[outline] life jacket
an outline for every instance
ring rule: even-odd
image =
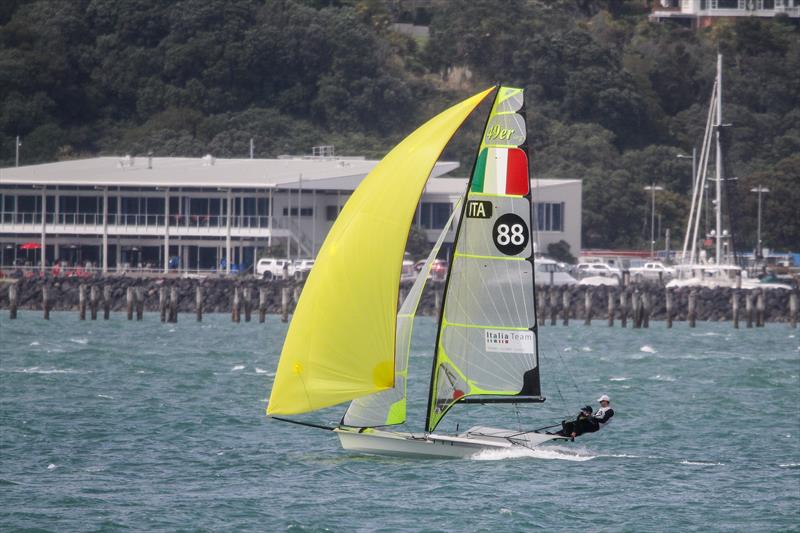
[[[612,416],[613,418],[614,413],[613,409],[609,406],[607,407],[602,407],[595,412],[593,416],[597,421],[601,428],[610,423]]]

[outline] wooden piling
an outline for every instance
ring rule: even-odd
[[[616,304],[615,291],[611,288],[607,288],[607,296],[608,304],[607,302],[608,316],[608,327],[614,327],[615,309],[615,302]]]
[[[134,294],[132,287],[127,287],[126,292],[126,304],[127,320],[132,320],[133,316],[133,312]]]
[[[17,283],[12,283],[8,285],[9,308],[9,319],[13,320],[17,318]]]
[[[288,286],[283,286],[281,290],[281,319],[283,323],[288,322],[290,289]]]
[[[111,304],[111,300],[112,294],[111,288],[108,284],[103,287],[103,316],[104,320],[109,320]]]
[[[45,320],[49,320],[50,316],[50,309],[49,290],[49,286],[45,283],[42,287],[42,298],[43,316]]]
[[[144,299],[143,292],[141,287],[136,287],[134,292],[135,292],[136,317],[137,322],[143,320],[144,303]]]
[[[558,308],[558,294],[556,288],[551,286],[549,291],[550,295],[550,325],[552,326],[556,325]]]
[[[86,316],[86,288],[85,284],[79,284],[79,319],[83,321]]]
[[[98,289],[96,285],[92,285],[90,288],[90,312],[91,320],[97,320],[98,302],[99,304],[98,297]]]
[[[167,316],[167,287],[163,285],[159,287],[159,306],[160,322],[166,322]]]
[[[797,329],[798,303],[798,295],[796,290],[793,290],[789,297],[790,324],[793,329]]]
[[[547,294],[542,288],[537,291],[537,295],[541,295],[537,297],[537,317],[539,325],[545,325],[546,321],[547,313],[547,307],[548,301]]]
[[[562,323],[565,327],[569,324],[570,308],[571,300],[571,292],[568,287],[564,287],[562,294]]]
[[[623,287],[620,293],[620,317],[621,327],[626,328],[627,326],[628,305],[627,290]]]
[[[265,322],[267,306],[267,289],[264,287],[259,287],[259,323],[263,323]]]
[[[690,291],[688,299],[688,315],[689,327],[694,328],[696,325],[696,309],[697,293],[697,289],[692,288]]]
[[[231,321],[236,323],[240,322],[240,305],[241,303],[240,298],[239,287],[235,287],[233,297],[231,303]]]
[[[588,326],[591,325],[592,311],[592,289],[586,286],[584,294],[585,316],[584,324]]]
[[[170,295],[169,306],[168,321],[171,323],[177,323],[178,319],[178,290],[177,286],[172,286],[170,289]]]
[[[251,320],[252,305],[251,290],[250,286],[243,289],[244,304],[245,318],[245,322],[250,322]]]
[[[673,292],[671,288],[666,288],[665,291],[666,322],[667,328],[672,328],[673,310]]]
[[[197,322],[202,322],[203,306],[203,289],[199,284],[196,288],[195,302],[196,314],[196,318]]]
[[[764,327],[765,301],[765,294],[763,289],[759,289],[757,295],[756,310],[757,314],[756,319],[756,327]]]
[[[651,311],[651,300],[649,292],[646,288],[642,293],[642,327],[649,328],[649,323]]]
[[[641,295],[638,288],[633,291],[632,298],[633,328],[637,329],[641,328],[642,323],[641,321],[642,317],[641,306]]]
[[[731,291],[731,316],[734,329],[739,329],[739,296],[738,291],[735,289]]]
[[[751,290],[747,290],[745,294],[745,304],[746,326],[748,328],[753,328],[753,294]]]
[[[299,299],[301,294],[302,288],[300,285],[296,284],[293,288],[293,309],[296,309],[297,304],[299,303]],[[440,299],[440,304],[438,305],[441,305],[441,301]]]

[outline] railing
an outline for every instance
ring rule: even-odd
[[[224,215],[169,215],[170,227],[177,228],[227,228],[228,217]],[[45,224],[85,226],[103,226],[103,215],[99,213],[46,213],[45,218]],[[131,226],[163,227],[165,223],[165,216],[156,214],[108,214],[108,225]],[[239,215],[230,217],[231,228],[269,228],[269,217],[258,215]],[[0,220],[4,224],[36,225],[42,223],[42,213],[17,212],[15,213],[3,213]],[[288,229],[290,223],[276,216],[273,220],[273,227]]]
[[[0,266],[0,278],[8,277],[13,278],[87,278],[98,277],[102,275],[102,268],[97,266],[66,266],[60,265],[46,266],[43,271],[40,266],[27,264],[15,266],[5,265]],[[157,267],[150,263],[140,266],[135,266],[125,263],[117,267],[108,267],[108,274],[125,275],[125,274],[164,277],[163,267]],[[216,269],[186,268],[170,268],[167,275],[171,277],[194,276],[211,276],[224,277],[228,275],[224,268]],[[230,276],[252,275],[252,270],[248,268],[242,271],[232,269]]]

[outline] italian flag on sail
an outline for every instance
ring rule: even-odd
[[[491,194],[512,195],[526,195],[529,191],[528,166],[527,157],[524,151],[518,148],[502,148],[484,147],[480,152],[477,160],[471,187],[471,192]]]

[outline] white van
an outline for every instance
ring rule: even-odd
[[[257,261],[255,272],[255,276],[259,278],[267,280],[276,279],[288,279],[294,275],[294,267],[291,259],[275,258],[262,258]]]

